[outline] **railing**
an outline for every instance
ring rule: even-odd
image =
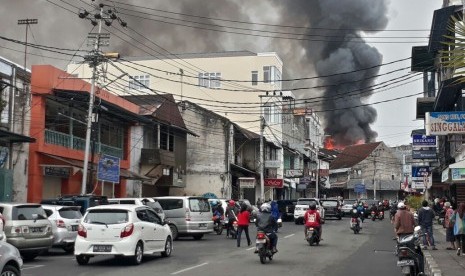
[[[85,150],[85,139],[78,137],[47,129],[45,131],[45,144],[52,144],[74,149],[77,150]],[[109,155],[121,158],[123,158],[123,150],[119,148],[107,145],[100,143],[95,143],[95,152]]]

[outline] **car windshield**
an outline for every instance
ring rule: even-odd
[[[327,200],[329,201],[322,201],[322,205],[326,207],[335,207],[339,204],[338,203],[337,201],[331,201]]]
[[[62,218],[69,219],[80,219],[82,216],[79,209],[77,208],[61,208],[59,211],[59,213]]]
[[[354,205],[356,201],[357,200],[344,200],[344,205]]]
[[[112,209],[100,209],[96,210],[90,210],[86,216],[85,215],[84,222],[86,223],[93,224],[91,223],[100,224],[119,224],[128,222],[128,211],[124,210]]]
[[[45,210],[39,205],[26,205],[22,206],[17,206],[13,208],[12,212],[12,216],[14,220],[32,220],[36,219],[40,220],[43,219],[47,219],[47,216]],[[37,217],[33,216],[37,214]]]
[[[317,201],[315,200],[307,199],[305,200],[299,200],[297,201],[297,205],[307,205],[314,204],[318,205]]]
[[[210,205],[207,198],[189,198],[189,205],[190,211],[195,212],[209,212],[210,210]]]

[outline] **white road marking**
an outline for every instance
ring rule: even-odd
[[[288,238],[294,236],[296,234],[291,234],[286,236],[283,238]]]
[[[171,275],[174,275],[184,272],[200,267],[209,264],[207,263],[204,263],[194,266],[181,270],[171,273]]]
[[[255,247],[251,247],[251,248],[246,249],[247,251],[255,249]]]
[[[29,269],[37,268],[45,266],[46,265],[31,265],[29,266],[27,265],[23,265],[22,270]],[[29,267],[25,267],[27,266],[28,266]]]

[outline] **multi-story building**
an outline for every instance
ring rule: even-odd
[[[31,108],[30,97],[30,71],[4,58],[0,58],[0,165],[0,201],[7,201],[25,202],[27,194],[27,186],[28,170],[27,166],[28,160],[29,143],[34,142],[33,138],[29,137],[30,113]]]

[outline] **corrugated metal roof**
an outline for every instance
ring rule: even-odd
[[[343,168],[350,168],[364,160],[382,143],[380,142],[373,143],[369,143],[349,146],[344,149],[330,164],[330,168],[331,170]]]

